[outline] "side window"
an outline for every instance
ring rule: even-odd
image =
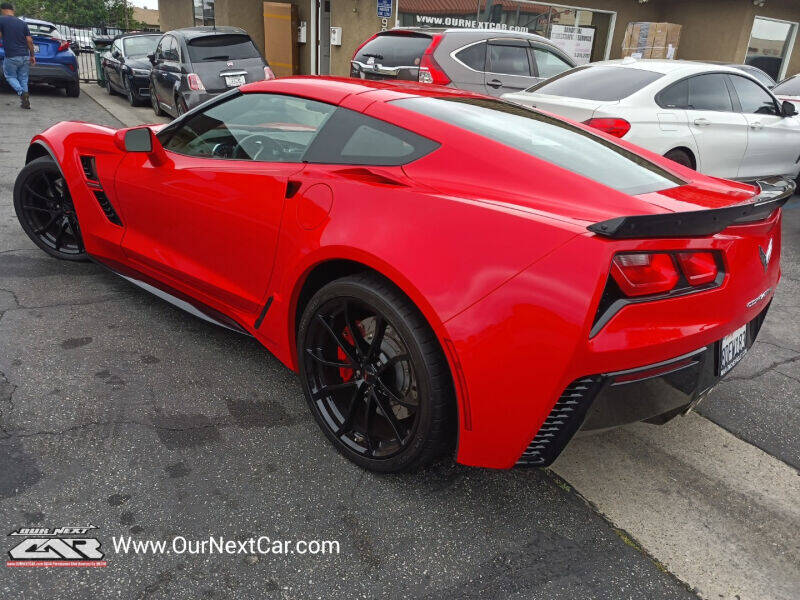
[[[455,54],[455,57],[470,68],[481,72],[485,71],[486,61],[486,42],[480,42],[466,47],[462,49]]]
[[[122,53],[121,43],[120,40],[115,40],[112,45],[112,55],[121,55]]]
[[[335,109],[332,105],[297,97],[272,94],[241,94],[213,106],[193,116],[175,130],[162,142],[167,150],[185,155],[208,158],[273,162],[300,162],[307,149]]]
[[[750,114],[761,114],[778,115],[777,107],[771,95],[754,82],[740,76],[732,75],[730,78],[732,82],[740,103],[742,112]]]
[[[162,37],[158,44],[154,54],[156,60],[164,60],[164,49],[166,42],[166,38]]]
[[[439,147],[438,143],[402,128],[348,109],[338,108],[304,156],[304,160],[311,163],[357,165],[392,166],[403,165],[418,159]]]
[[[177,40],[173,37],[169,36],[166,40],[166,43],[164,49],[164,60],[170,61],[179,62],[180,60],[178,49]]]
[[[487,71],[499,74],[503,74],[525,76],[530,76],[530,69],[527,48],[525,47],[489,44],[487,56]]]
[[[730,97],[726,83],[726,75],[718,73],[713,73],[689,78],[689,108],[695,110],[716,111],[731,112],[733,109]]]
[[[689,104],[689,80],[685,79],[669,86],[663,90],[657,95],[656,100],[657,104],[663,108],[686,108]]]
[[[544,49],[538,48],[533,49],[534,56],[538,70],[538,76],[542,78],[549,78],[559,74],[572,68],[568,63],[554,53]]]

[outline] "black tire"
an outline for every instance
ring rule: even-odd
[[[69,84],[65,87],[66,96],[69,97],[76,98],[80,96],[80,86],[78,82],[73,83]]]
[[[175,105],[178,118],[184,114],[189,110],[187,105],[183,98],[179,96],[176,96],[175,101]]]
[[[107,71],[105,75],[106,89],[108,95],[114,95],[114,92],[110,77],[109,76]]]
[[[336,280],[321,288],[308,302],[300,322],[297,347],[300,376],[308,404],[319,426],[340,453],[356,464],[371,471],[391,473],[413,470],[429,464],[453,448],[456,419],[452,383],[446,359],[436,337],[421,313],[395,285],[375,274],[363,273]]]
[[[151,104],[153,111],[156,116],[165,116],[165,113],[161,107],[159,103],[154,89],[152,85],[150,87],[150,94]]]
[[[664,156],[669,159],[681,165],[691,169],[695,169],[694,163],[691,156],[686,151],[679,149],[674,149],[667,152]]]
[[[139,103],[132,89],[129,80],[125,85],[126,96],[131,107],[137,107]]]
[[[57,165],[50,156],[34,159],[22,169],[17,177],[14,188],[14,206],[17,217],[24,231],[35,244],[49,255],[63,260],[78,261],[89,260],[83,244],[80,229],[68,187]]]

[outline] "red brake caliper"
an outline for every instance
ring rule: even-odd
[[[340,376],[343,382],[347,382],[351,380],[353,376],[353,368],[341,367],[339,369]],[[349,329],[350,328],[345,328],[342,335],[343,335],[344,340],[352,346],[354,346],[354,339]],[[337,359],[346,362],[348,359],[346,354],[342,348],[338,346],[337,351]]]

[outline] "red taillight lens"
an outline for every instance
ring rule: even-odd
[[[448,85],[451,81],[433,57],[434,52],[443,39],[441,33],[433,36],[431,43],[425,51],[421,59],[419,68],[418,81],[422,83],[430,83],[440,85]]]
[[[58,48],[58,52],[62,52],[67,50],[68,48],[69,50],[70,45],[69,41],[66,41],[66,40],[61,42]]]
[[[679,274],[671,255],[664,253],[639,253],[637,254],[622,254],[615,256],[612,262],[611,275],[624,294],[632,297],[664,293],[673,289],[679,280]]]
[[[264,67],[265,80],[272,80],[277,78],[274,74],[274,73],[270,67],[266,66],[267,67]]]
[[[629,122],[620,118],[594,118],[584,121],[583,123],[589,126],[609,134],[615,137],[621,138],[628,133],[631,127]]]
[[[710,252],[683,252],[676,255],[681,268],[688,282],[694,286],[700,285],[714,281],[718,274],[718,267],[714,255]]]
[[[204,85],[198,75],[194,73],[187,74],[187,82],[189,86],[190,90],[197,91],[205,91]]]

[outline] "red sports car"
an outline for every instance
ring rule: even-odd
[[[97,261],[130,281],[206,319],[254,337],[300,377],[312,413],[335,448],[362,467],[388,473],[417,467],[452,449],[460,463],[500,468],[551,463],[576,432],[640,421],[661,423],[691,408],[741,359],[756,337],[780,277],[781,206],[795,189],[792,181],[761,182],[755,186],[707,177],[585,126],[483,96],[435,86],[299,77],[249,84],[192,110],[168,125],[115,130],[87,123],[62,122],[34,138],[13,194],[21,226],[38,246],[55,258]]]

